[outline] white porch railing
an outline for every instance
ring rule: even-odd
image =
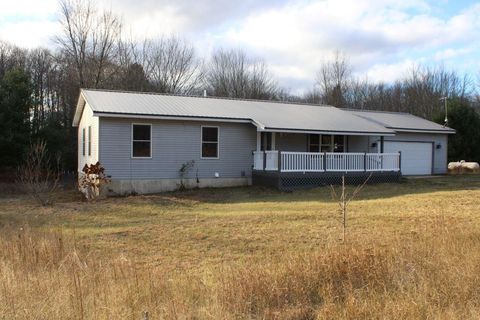
[[[367,153],[365,162],[366,166],[366,171],[400,171],[400,153]]]
[[[365,153],[325,153],[326,159],[326,171],[349,172],[364,171],[364,159]]]
[[[324,162],[322,153],[296,152],[281,152],[281,172],[297,172],[299,171],[304,172],[319,172],[324,171]]]
[[[254,164],[253,169],[256,170],[263,170],[264,166],[264,155],[263,151],[255,151],[253,152],[254,160]]]
[[[278,151],[265,151],[265,170],[270,171],[274,170],[278,170]]]
[[[302,152],[289,152],[281,151],[279,158],[278,151],[254,151],[254,170],[259,170],[289,172],[360,172],[365,171],[369,172],[376,171],[400,171],[400,153],[324,153]],[[277,165],[280,159],[280,171]]]

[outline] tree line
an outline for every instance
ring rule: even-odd
[[[433,120],[443,111],[443,104],[439,99],[447,95],[454,103],[477,109],[480,103],[479,90],[480,84],[469,75],[463,75],[441,67],[414,66],[393,83],[373,82],[355,75],[346,55],[337,53],[334,59],[323,63],[317,72],[314,88],[302,95],[292,94],[289,89],[281,87],[275,79],[264,60],[251,57],[242,49],[217,49],[208,57],[201,57],[189,41],[173,36],[154,39],[132,39],[124,29],[123,21],[112,10],[100,10],[92,1],[76,0],[61,0],[59,4],[61,33],[55,36],[55,46],[51,48],[24,49],[0,40],[0,147],[2,151],[0,158],[0,168],[14,168],[18,166],[30,143],[40,139],[46,141],[50,152],[61,155],[64,169],[74,169],[76,162],[76,129],[71,127],[80,88],[90,88],[156,92],[177,94],[200,95],[206,90],[208,95],[222,97],[284,101],[334,105],[338,107],[409,112]]]

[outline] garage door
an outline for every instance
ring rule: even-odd
[[[432,172],[432,143],[414,142],[400,142],[386,141],[384,145],[384,152],[388,153],[401,151],[401,170],[403,175],[430,175]]]

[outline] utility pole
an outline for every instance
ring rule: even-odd
[[[448,97],[446,96],[441,98],[438,100],[442,100],[444,101],[445,111],[445,116],[444,123],[443,127],[446,127],[448,124],[448,108],[447,110],[448,104]]]

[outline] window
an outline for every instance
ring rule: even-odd
[[[309,137],[309,148],[308,146],[309,152],[319,152],[320,150],[320,136],[317,134],[310,134]]]
[[[322,135],[321,138],[321,152],[331,152],[333,151],[332,144],[332,136],[330,135]]]
[[[91,156],[91,136],[92,138],[91,131],[91,126],[89,126],[88,129],[88,156]]]
[[[132,158],[151,158],[151,124],[144,125],[146,124],[132,124]]]
[[[333,146],[334,152],[344,152],[344,136],[342,135],[335,135],[337,136],[333,136],[334,148]]]
[[[201,154],[201,158],[218,158],[219,127],[202,127]]]
[[[83,128],[82,131],[82,151],[83,149],[82,153],[84,157],[86,153],[85,150],[86,152],[85,139],[86,139],[85,128]]]
[[[321,135],[309,134],[309,152],[344,152],[345,138],[343,135]]]

